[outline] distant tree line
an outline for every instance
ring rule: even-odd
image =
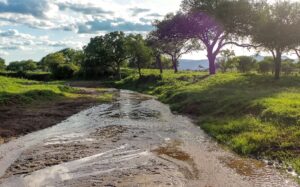
[[[272,56],[267,56],[263,59],[259,61],[256,60],[254,56],[235,56],[234,51],[230,50],[224,50],[222,51],[221,52],[221,56],[217,59],[217,63],[216,66],[222,73],[229,72],[238,72],[242,73],[257,72],[263,74],[274,74],[275,72],[275,64],[274,60]],[[300,73],[300,62],[296,62],[295,60],[286,58],[282,60],[282,73],[285,75],[290,75],[294,73],[296,74]]]
[[[19,71],[49,71],[55,79],[67,79],[75,76],[93,79],[107,77],[122,78],[121,67],[128,67],[137,69],[139,76],[143,76],[141,69],[146,68],[158,68],[162,74],[164,69],[173,69],[176,74],[178,71],[179,59],[186,53],[203,50],[206,52],[209,63],[209,73],[212,75],[218,72],[237,71],[244,73],[254,71],[261,73],[273,73],[276,79],[280,78],[281,72],[288,75],[299,70],[299,64],[291,60],[282,59],[283,54],[293,52],[300,58],[300,2],[278,1],[272,4],[262,0],[183,0],[179,11],[175,14],[167,14],[163,20],[154,22],[154,30],[144,37],[139,34],[128,34],[118,31],[95,37],[81,50],[66,49],[47,55],[39,63],[31,60],[15,62],[10,63],[6,68],[4,60],[0,58],[0,70]],[[268,51],[271,55],[260,62],[250,57],[244,56],[235,57],[234,52],[225,48],[233,45],[258,51]]]

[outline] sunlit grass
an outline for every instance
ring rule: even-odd
[[[96,95],[78,94],[77,91],[79,90],[68,86],[65,86],[63,81],[59,81],[46,83],[42,82],[26,80],[26,79],[11,78],[5,77],[0,76],[0,105],[21,104],[25,104],[44,101],[48,101],[61,99],[61,100],[65,99],[88,98],[92,98],[101,101],[110,101],[112,98],[112,94],[102,94]]]

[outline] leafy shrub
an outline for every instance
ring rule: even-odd
[[[18,72],[0,72],[0,76],[12,77],[17,78],[24,78],[29,80],[44,81],[50,81],[51,79],[51,73],[47,72],[28,72],[20,71]]]
[[[73,64],[60,64],[52,68],[52,74],[54,79],[58,79],[60,80],[65,79],[69,79],[73,77],[79,70],[79,67]]]

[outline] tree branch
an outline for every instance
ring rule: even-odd
[[[294,50],[298,58],[300,59],[300,49],[296,49],[296,47]]]
[[[239,47],[251,48],[251,47],[256,49],[257,48],[261,47],[261,45],[246,44],[241,44],[236,42],[230,41],[229,42],[225,42],[222,46],[223,47],[226,45],[235,45]]]

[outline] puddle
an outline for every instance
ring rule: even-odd
[[[157,101],[152,97],[124,90],[115,92],[118,97],[113,103],[100,105],[81,112],[53,127],[29,134],[0,146],[0,186],[7,187],[66,186],[84,187],[95,186],[206,186],[220,187],[251,186],[297,186],[297,184],[286,176],[281,174],[277,170],[267,167],[259,162],[249,159],[244,159],[224,150],[208,137],[200,128],[193,125],[189,119],[183,116],[171,114],[169,107]]]
[[[178,166],[179,171],[184,175],[186,179],[197,179],[199,174],[199,171],[192,157],[187,153],[179,149],[182,144],[180,141],[175,140],[166,144],[166,145],[153,150],[151,151],[161,157],[165,158],[165,156],[167,156],[166,160],[168,157],[176,160],[179,161],[185,162],[187,165],[187,166],[184,165],[179,163]],[[173,162],[176,163],[176,161]]]
[[[250,177],[254,177],[258,174],[264,172],[260,172],[258,171],[263,170],[266,168],[266,164],[260,161],[254,160],[248,161],[250,160],[245,159],[229,158],[221,158],[221,159],[226,165],[232,169],[234,169],[237,173],[241,175]]]

